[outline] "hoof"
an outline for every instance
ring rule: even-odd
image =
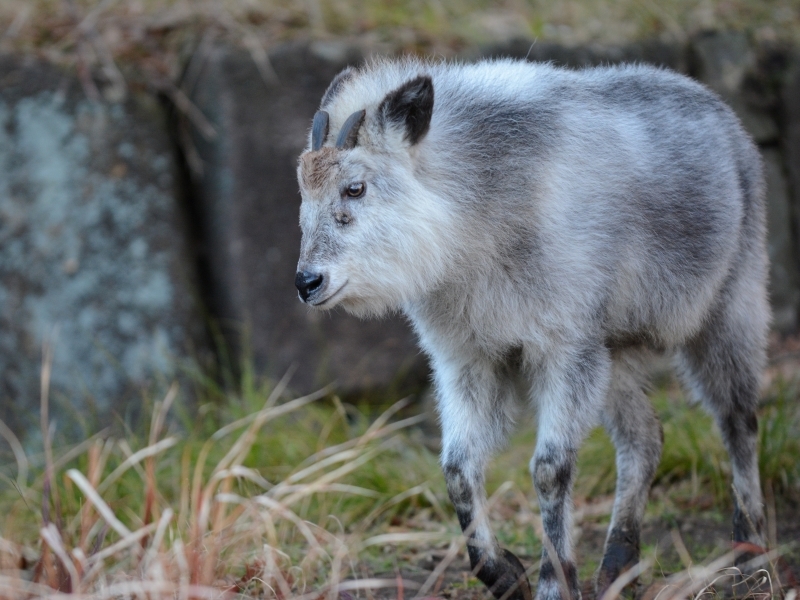
[[[744,566],[750,566],[751,561],[754,563],[758,557],[766,553],[767,549],[759,545],[747,542],[733,542],[733,548],[735,555],[735,566],[739,567]]]
[[[503,549],[496,559],[483,565],[477,573],[477,577],[487,586],[495,598],[506,600],[532,600],[533,597],[525,569],[517,557],[508,550]]]
[[[770,585],[767,576],[771,569],[770,563],[761,558],[768,550],[760,545],[747,542],[733,542],[733,548],[735,555],[734,564],[739,571],[733,576],[732,595],[736,598],[744,598],[760,596],[770,593]]]
[[[610,543],[607,548],[600,567],[595,575],[594,582],[595,595],[598,600],[601,600],[611,586],[623,573],[637,564],[639,559],[639,553],[637,548],[632,544],[624,543]],[[631,586],[636,582],[632,582],[625,587]]]
[[[577,576],[577,571],[574,564],[570,562],[562,562],[561,565],[564,578],[567,581],[562,581],[553,564],[548,560],[543,562],[540,572],[538,589],[536,596],[537,600],[565,600],[568,598],[572,600],[581,600],[582,594],[579,582]],[[568,589],[563,588],[565,582]]]

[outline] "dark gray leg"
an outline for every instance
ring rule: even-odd
[[[455,507],[461,527],[468,537],[468,551],[472,567],[479,579],[488,587],[495,597],[510,600],[531,600],[532,596],[524,567],[512,553],[499,547],[488,522],[484,484],[484,471],[486,463],[493,452],[506,441],[512,421],[513,387],[499,375],[493,365],[478,361],[467,364],[435,364],[439,412],[441,416],[443,437],[442,464],[449,495]]]
[[[531,462],[531,470],[539,501],[544,532],[552,545],[553,557],[545,545],[537,592],[537,600],[561,600],[567,598],[579,599],[581,595],[571,547],[571,522],[572,504],[571,495],[577,451],[587,431],[597,423],[609,382],[610,360],[605,347],[589,346],[565,355],[548,357],[548,362],[539,372],[534,397],[539,409],[539,425],[537,431],[537,446]],[[563,589],[561,573],[568,588]]]
[[[479,580],[483,582],[496,598],[502,598],[512,600],[531,600],[532,596],[525,569],[517,557],[509,551],[498,547],[490,528],[485,512],[485,499],[482,494],[483,482],[467,477],[459,467],[449,464],[444,467],[449,496],[455,507],[461,528],[468,537],[468,550],[471,566]]]
[[[638,362],[632,352],[614,356],[613,376],[602,419],[603,423],[614,443],[616,450],[617,481],[615,502],[605,546],[604,556],[595,578],[595,594],[600,598],[620,575],[639,561],[641,524],[651,483],[661,457],[663,434],[658,418],[643,390],[638,374]]]
[[[765,360],[766,324],[757,311],[749,309],[747,301],[741,301],[719,310],[697,336],[681,350],[678,356],[678,370],[688,390],[700,399],[715,418],[731,460],[734,493],[733,540],[761,547],[765,546],[764,529],[764,517],[757,456],[758,432],[756,411],[759,399],[759,379]]]
[[[538,494],[544,532],[551,545],[556,557],[551,556],[551,551],[545,541],[536,599],[543,600],[570,598],[579,599],[581,595],[575,564],[572,556],[571,537],[572,512],[571,495],[577,451],[574,447],[552,444],[537,444],[537,449],[532,462],[532,472],[534,484]],[[568,590],[563,589],[561,575],[563,575]],[[553,559],[557,557],[561,574]]]

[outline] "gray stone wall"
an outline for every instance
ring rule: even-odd
[[[783,118],[776,88],[784,86],[784,74],[766,64],[770,49],[761,49],[763,63],[759,64],[758,49],[751,46],[743,33],[727,33],[722,34],[706,34],[695,39],[691,47],[693,54],[693,68],[690,73],[719,93],[734,110],[761,149],[767,183],[767,224],[769,233],[768,248],[771,261],[770,288],[774,328],[780,331],[792,331],[797,328],[800,305],[800,275],[796,215],[800,208],[796,186],[794,198],[788,176],[794,162],[784,149],[788,142],[779,125]],[[773,50],[772,60],[778,58]],[[800,102],[800,95],[794,100]]]
[[[777,92],[779,96],[778,111],[780,127],[780,144],[775,150],[780,152],[782,160],[780,164],[784,167],[781,171],[785,176],[791,204],[785,212],[786,227],[793,235],[794,247],[790,246],[789,252],[793,252],[794,260],[786,269],[789,270],[800,262],[800,54],[795,53],[788,58],[788,68],[782,73],[781,82]],[[798,278],[798,270],[792,272],[795,282]],[[798,328],[798,320],[794,321],[794,328]],[[776,235],[771,233],[771,239]]]
[[[204,336],[192,292],[193,264],[185,242],[183,218],[178,205],[174,150],[162,109],[151,95],[139,94],[123,105],[88,102],[74,76],[48,64],[6,57],[0,63],[0,417],[15,431],[37,429],[43,343],[51,344],[53,357],[50,397],[54,415],[60,422],[83,423],[91,431],[138,407],[142,387],[163,389],[177,373],[180,359]]]
[[[207,308],[225,334],[230,353],[249,347],[260,372],[277,378],[296,365],[293,389],[303,392],[336,379],[340,393],[357,395],[372,389],[410,390],[426,380],[427,369],[407,325],[399,318],[362,323],[342,313],[311,313],[296,300],[293,279],[299,243],[296,161],[321,94],[337,70],[362,60],[370,50],[336,42],[283,45],[271,51],[268,64],[255,65],[250,54],[234,47],[215,47],[194,59],[181,86],[212,127],[194,128],[198,121],[184,118],[177,129],[168,127],[164,107],[146,93],[134,94],[123,104],[89,103],[74,75],[24,57],[0,58],[0,418],[21,431],[37,422],[41,344],[56,330],[52,398],[80,417],[106,422],[114,412],[136,412],[140,389],[167,384],[177,373],[180,361],[207,347],[201,307]],[[768,181],[772,303],[777,331],[796,331],[800,306],[800,57],[788,48],[755,46],[741,33],[700,35],[684,45],[644,43],[620,47],[567,48],[521,40],[468,52],[465,59],[500,55],[550,61],[573,67],[621,61],[649,62],[684,72],[708,84],[729,102],[762,149]],[[180,139],[188,169],[181,169],[174,146]]]
[[[424,382],[427,372],[408,325],[398,317],[362,322],[341,312],[314,313],[297,300],[294,277],[300,242],[298,215],[300,200],[296,179],[297,158],[305,145],[307,129],[324,90],[335,74],[348,63],[360,60],[359,51],[342,46],[337,53],[327,46],[295,45],[278,48],[270,57],[275,81],[264,80],[247,52],[229,48],[216,48],[207,55],[189,91],[194,102],[209,118],[217,133],[213,140],[195,131],[192,142],[201,162],[195,177],[193,194],[203,233],[211,283],[210,301],[234,352],[241,350],[240,338],[245,335],[258,370],[278,379],[292,367],[297,367],[290,386],[303,394],[335,380],[339,394],[357,394],[376,388],[395,387],[400,394]]]

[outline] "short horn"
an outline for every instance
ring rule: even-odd
[[[336,147],[340,149],[351,149],[356,145],[359,130],[364,120],[366,111],[362,109],[350,115],[342,127],[336,141]]]
[[[316,151],[320,149],[324,143],[327,137],[329,128],[329,114],[325,111],[319,111],[314,115],[312,127],[312,151]]]

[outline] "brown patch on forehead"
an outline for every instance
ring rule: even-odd
[[[331,147],[323,147],[320,150],[306,153],[301,156],[301,174],[303,187],[310,190],[322,188],[326,183],[334,177],[340,163],[338,150]]]

